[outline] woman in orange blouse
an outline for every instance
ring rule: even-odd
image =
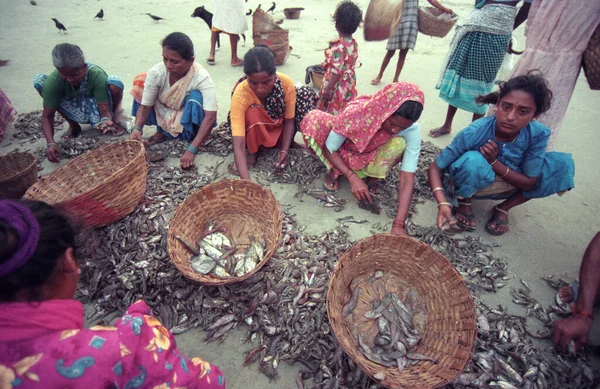
[[[232,131],[235,165],[230,165],[230,172],[237,174],[243,179],[250,179],[248,168],[253,167],[256,163],[258,151],[262,148],[280,147],[279,157],[276,164],[277,168],[282,169],[286,167],[288,162],[288,152],[295,133],[299,128],[299,123],[307,112],[315,108],[317,99],[314,91],[308,87],[295,87],[291,78],[284,74],[276,72],[275,57],[272,51],[266,46],[257,46],[248,51],[244,57],[244,71],[245,75],[234,87],[230,108],[230,119]]]

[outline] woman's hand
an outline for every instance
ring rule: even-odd
[[[143,138],[142,133],[140,130],[135,130],[131,132],[129,139],[132,140],[136,140],[146,143],[147,141]]]
[[[355,173],[351,173],[350,177],[348,179],[350,183],[351,187],[352,194],[354,195],[357,200],[366,202],[371,203],[372,201],[367,184]]]
[[[277,162],[275,164],[275,168],[279,170],[282,170],[286,168],[288,164],[288,152],[282,149],[279,153],[279,157]]]
[[[57,145],[55,144],[51,144],[47,147],[46,151],[46,155],[49,161],[55,163],[61,162],[60,161],[61,154]]]
[[[574,341],[575,347],[575,352],[579,351],[583,345],[587,344],[590,330],[592,323],[592,319],[580,314],[575,314],[565,319],[555,321],[552,334],[552,341],[557,344],[563,352],[567,351],[568,345],[571,341]]]
[[[391,233],[397,235],[407,235],[407,233],[405,229],[405,223],[398,220],[394,220],[392,224],[392,226]]]
[[[446,205],[439,205],[438,210],[437,221],[437,225],[439,229],[443,231],[447,230],[452,227],[456,223],[456,219],[453,218],[452,214],[452,210],[450,206]]]
[[[324,101],[329,101],[332,99],[333,95],[333,88],[327,87],[323,92],[321,99]]]
[[[180,159],[180,165],[182,169],[188,169],[193,167],[194,165],[195,155],[191,152],[187,150],[186,150]]]
[[[484,157],[490,163],[494,162],[497,158],[498,152],[498,146],[496,142],[490,139],[479,149],[480,152]]]

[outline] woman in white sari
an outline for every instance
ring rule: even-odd
[[[217,101],[214,83],[208,72],[195,61],[193,43],[187,35],[176,31],[168,35],[162,42],[162,50],[163,62],[154,66],[147,72],[142,73],[135,77],[131,93],[134,98],[132,113],[136,120],[130,131],[130,139],[153,144],[169,139],[180,139],[190,142],[181,159],[181,167],[185,169],[192,167],[200,146],[208,136],[216,121]],[[148,141],[142,137],[144,125],[155,125],[158,131]]]

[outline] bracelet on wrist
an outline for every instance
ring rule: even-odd
[[[108,121],[113,120],[109,117],[102,117],[100,120],[100,122]]]
[[[191,152],[192,154],[197,155],[197,154],[199,150],[191,143],[187,145],[187,151]]]
[[[284,153],[289,156],[289,152],[285,150],[284,151],[283,149],[279,151],[282,153]]]
[[[54,146],[58,147],[58,144],[54,142],[49,142],[48,144],[47,142],[46,149],[47,149],[52,146]]]
[[[432,193],[435,193],[437,191],[443,191],[443,188],[441,187],[437,187],[432,189]]]
[[[502,179],[503,178],[508,174],[510,170],[508,166],[506,168],[506,172],[502,175]]]
[[[401,220],[394,219],[393,223],[392,221],[392,226],[395,227],[405,228],[405,221],[401,221]]]
[[[492,166],[499,161],[496,159],[494,161],[490,163],[490,166]]]
[[[131,127],[130,127],[128,131],[130,133],[131,133],[136,130],[137,130],[143,133],[143,131],[141,127],[136,125],[135,125]]]
[[[575,314],[579,314],[584,316],[588,318],[593,321],[594,317],[593,314],[589,313],[590,312],[583,311],[578,308],[577,307],[574,311]]]
[[[445,205],[450,207],[451,208],[452,208],[452,204],[449,202],[448,202],[442,201],[444,202],[440,202],[437,204],[438,210],[440,206]]]

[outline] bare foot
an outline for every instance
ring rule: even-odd
[[[161,143],[165,141],[166,140],[166,136],[159,132],[156,132],[153,136],[149,138],[148,143],[149,145],[153,145]]]
[[[380,191],[382,185],[384,181],[385,180],[377,178],[371,177],[367,177],[367,178],[366,182],[370,192],[376,194]]]
[[[381,77],[377,77],[372,80],[371,81],[371,85],[379,85],[381,81]]]
[[[74,124],[70,124],[69,128],[61,137],[61,139],[72,139],[78,137],[81,133],[81,126],[76,123],[72,123]]]
[[[431,130],[430,130],[428,135],[433,138],[436,138],[445,135],[449,134],[451,132],[451,128],[450,127],[442,126],[441,127]]]
[[[231,66],[233,67],[237,67],[242,66],[244,62],[243,60],[238,58],[238,59],[235,60],[231,62]]]

